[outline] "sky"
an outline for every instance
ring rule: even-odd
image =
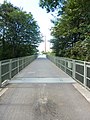
[[[53,25],[50,20],[53,19],[53,16],[49,13],[46,12],[46,10],[39,7],[39,0],[7,0],[7,2],[9,2],[13,4],[15,6],[19,6],[17,7],[23,8],[24,11],[30,12],[34,15],[33,16],[37,22],[40,28],[40,30],[44,37],[43,38],[44,41],[46,37],[46,51],[50,51],[50,46],[51,46],[49,42],[47,42],[51,39],[49,38],[52,38],[50,34],[50,29]],[[39,48],[38,48],[40,52],[45,50],[45,43],[44,42],[40,44]],[[0,0],[0,3],[3,3],[4,0]]]

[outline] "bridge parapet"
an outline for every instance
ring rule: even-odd
[[[31,55],[33,56],[28,56],[24,57],[16,58],[6,60],[0,61],[0,87],[5,83],[12,78],[17,74],[28,65],[35,59],[38,57],[35,55]]]
[[[47,58],[53,62],[57,66],[66,73],[77,81],[85,87],[90,90],[90,62],[83,61],[71,59],[62,57],[58,57],[52,56],[47,55]]]

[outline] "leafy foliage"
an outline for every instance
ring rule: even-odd
[[[48,13],[49,12],[53,12],[57,11],[58,15],[62,14],[62,9],[63,5],[62,2],[63,4],[65,0],[40,0],[39,5],[41,7],[46,9]]]
[[[4,3],[0,5],[0,59],[4,59],[16,57],[20,57],[30,55],[37,53],[37,48],[39,44],[42,40],[41,41],[40,29],[33,17],[34,16],[30,13],[27,13],[19,8],[14,6],[10,3],[8,3],[5,1]]]
[[[89,56],[90,50],[90,0],[65,0],[63,3],[62,8],[63,14],[60,16],[61,17],[54,22],[54,26],[51,31],[51,35],[53,36],[53,40],[52,38],[51,42],[53,45],[52,50],[53,48],[53,50],[57,56],[67,57],[79,59],[85,60],[89,60],[90,62],[90,54]],[[43,4],[45,8],[47,5],[45,1],[49,1],[47,0],[43,0],[44,2]],[[59,3],[62,3],[60,2],[62,1],[58,0]],[[55,9],[57,9],[56,6]],[[52,8],[49,9],[52,10]],[[49,3],[48,5],[50,5]]]

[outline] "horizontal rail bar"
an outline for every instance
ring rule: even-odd
[[[12,77],[13,72],[16,70],[15,74],[14,72],[15,75],[23,69],[28,65],[35,59],[37,58],[37,55],[31,55],[33,56],[28,56],[24,57],[16,58],[6,60],[0,61],[0,88],[2,84],[2,82],[3,82],[7,79],[11,79]],[[9,74],[9,77],[6,76],[7,75]],[[8,69],[6,69],[7,67],[8,64]],[[5,75],[5,79],[4,78]],[[23,68],[20,68],[21,67]]]
[[[89,79],[90,81],[90,76],[89,78],[90,72],[89,74],[90,70],[89,67],[90,69],[90,64],[89,66],[90,62],[78,60],[71,59],[63,57],[59,57],[47,55],[47,58],[52,61],[52,62],[58,66],[57,64],[59,64],[61,66],[65,68],[65,70],[62,69],[63,71],[67,73],[67,69],[68,70],[73,73],[72,74],[71,76],[76,80],[80,82],[78,83],[84,84],[82,85],[84,86],[90,90],[90,88],[87,86],[90,86],[89,84],[90,84],[88,81]],[[77,67],[78,65],[81,66],[80,69]],[[65,65],[63,65],[63,60],[65,63]],[[69,66],[70,63],[71,68],[67,67]],[[59,67],[60,69],[62,68],[60,67]],[[81,74],[82,73],[84,74]],[[78,75],[80,76],[77,76]],[[83,83],[82,82],[83,80]]]

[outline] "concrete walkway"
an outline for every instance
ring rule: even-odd
[[[0,98],[0,120],[89,120],[90,118],[90,104],[78,91],[73,85],[77,84],[76,83],[76,82],[47,59],[41,59],[39,58],[33,62],[27,67],[23,70],[10,81],[10,84],[4,90],[3,94]]]

